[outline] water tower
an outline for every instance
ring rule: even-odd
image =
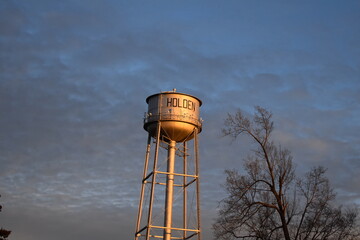
[[[201,239],[200,222],[199,169],[198,136],[202,128],[202,122],[199,115],[200,107],[202,103],[198,98],[184,93],[179,93],[174,89],[173,91],[163,92],[149,96],[146,100],[149,107],[144,119],[144,128],[148,133],[148,137],[142,181],[138,214],[135,235],[135,240],[143,240],[162,239],[166,240],[177,239]]]

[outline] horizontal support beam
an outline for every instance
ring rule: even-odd
[[[198,176],[196,175],[185,174],[179,173],[172,173],[173,175],[178,176],[189,177],[194,178],[198,178]],[[146,183],[146,180],[152,176],[153,174],[153,172],[149,173],[142,181],[144,183]],[[167,172],[159,171],[155,171],[155,173],[157,173],[166,175],[170,174]],[[189,185],[188,183],[187,185]]]
[[[143,234],[144,235],[140,234],[140,233],[147,228],[147,226],[145,227],[137,233],[136,234],[137,237],[143,236],[143,237],[147,236]],[[186,237],[185,240],[188,239],[189,239],[194,236],[198,234],[198,232],[196,232]],[[150,235],[150,237],[155,238],[163,239],[163,236],[157,235]],[[171,237],[171,239],[185,239],[182,237]]]
[[[178,173],[172,173],[173,175],[178,176],[183,176],[187,177],[198,178],[198,176],[197,175],[193,175]],[[169,173],[168,172],[156,171],[156,173],[158,173],[168,175]]]
[[[154,238],[163,239],[163,236],[157,235],[149,235],[149,237]],[[189,236],[185,238],[186,239],[184,240],[189,239],[194,236],[198,234],[197,233],[193,233],[195,234],[192,234]],[[182,237],[171,237],[171,239],[185,239]],[[139,237],[141,236],[145,237],[147,235],[139,235]]]
[[[155,238],[163,239],[163,236],[155,235],[150,235],[150,237]],[[181,237],[171,237],[171,239],[184,239]]]
[[[198,179],[195,179],[186,184],[185,185],[181,184],[174,184],[174,187],[181,187],[185,188],[187,187],[196,181]],[[158,185],[166,186],[166,183],[158,182],[154,183]],[[150,181],[148,182],[144,182],[147,183],[153,183]]]
[[[192,229],[176,228],[172,227],[169,229],[173,230],[182,231],[186,231],[199,233],[201,231],[197,229]],[[153,228],[162,229],[166,229],[166,227],[160,226],[154,226],[152,225],[149,227]]]

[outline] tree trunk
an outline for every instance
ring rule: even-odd
[[[282,227],[284,234],[285,239],[287,240],[291,240],[288,228],[286,219],[285,218],[285,212],[281,206],[279,213],[280,213],[281,223],[282,221]]]

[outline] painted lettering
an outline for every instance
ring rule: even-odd
[[[186,99],[174,98],[167,98],[166,101],[166,106],[169,107],[175,107],[184,108],[190,110],[195,111],[195,108],[196,104],[190,100]]]
[[[183,108],[188,108],[188,100],[187,99],[183,99]]]
[[[172,107],[172,98],[167,98],[167,107]]]

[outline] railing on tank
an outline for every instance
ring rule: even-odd
[[[145,112],[144,120],[144,124],[145,124],[153,122],[165,120],[164,121],[172,120],[176,121],[187,122],[199,127],[200,129],[202,126],[203,119],[195,118],[191,116],[184,114],[180,114],[164,113],[154,114]]]

